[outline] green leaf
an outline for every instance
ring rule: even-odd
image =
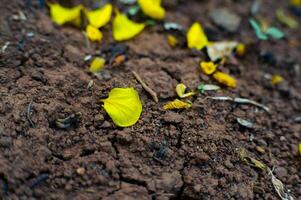
[[[273,27],[269,27],[267,31],[266,30],[266,34],[270,36],[274,39],[278,39],[276,40],[283,38],[285,35],[282,31],[277,28]]]
[[[262,31],[260,23],[259,25],[258,22],[253,19],[249,19],[249,21],[256,34],[257,37],[262,40],[267,40],[268,38],[268,36],[263,32]]]

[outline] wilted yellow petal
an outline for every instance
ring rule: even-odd
[[[88,11],[86,11],[87,16],[89,23],[93,26],[97,28],[99,28],[107,24],[110,20],[112,12],[112,4],[107,4],[103,6],[103,7],[96,10]]]
[[[93,26],[89,25],[86,28],[86,33],[88,37],[91,41],[101,41],[101,40],[103,36],[100,30],[99,30]]]
[[[213,75],[213,77],[214,79],[222,84],[223,84],[229,87],[235,88],[237,86],[237,82],[236,79],[235,79],[229,75],[225,73],[221,72],[215,72]]]
[[[201,62],[200,65],[201,69],[206,75],[210,75],[216,71],[217,67],[217,65],[212,62]]]
[[[163,109],[167,110],[174,109],[187,109],[191,107],[191,103],[184,102],[180,100],[176,99],[173,101],[169,102],[163,106]]]
[[[178,41],[176,37],[172,35],[169,34],[167,37],[168,44],[172,47],[175,47],[178,43]]]
[[[94,58],[91,64],[89,70],[91,71],[89,72],[96,73],[97,73],[101,71],[102,70],[105,63],[105,59],[99,57],[95,57],[97,58]]]
[[[290,3],[295,6],[301,6],[301,0],[290,0]]]
[[[282,76],[278,75],[273,75],[271,79],[271,83],[274,85],[275,85],[283,81],[284,80]]]
[[[299,142],[298,147],[299,154],[301,157],[301,142]]]
[[[52,20],[56,23],[60,25],[62,25],[68,22],[71,22],[78,19],[80,16],[80,12],[82,8],[81,4],[72,8],[66,8],[57,3],[51,4],[53,3],[49,3],[50,9],[50,13]]]
[[[214,42],[208,45],[207,48],[207,52],[209,57],[212,61],[216,61],[217,60],[225,57],[230,56],[233,50],[238,44],[237,42],[233,41],[231,42],[227,41],[223,41],[221,42]]]
[[[144,14],[145,14],[150,17],[155,19],[160,20],[164,19],[165,15],[165,11],[163,7],[161,5],[161,1],[155,0],[138,0],[138,2]]]
[[[239,56],[243,56],[245,54],[246,50],[246,48],[244,44],[243,43],[239,43],[236,47],[236,52]]]
[[[127,16],[118,12],[117,12],[116,16],[113,21],[113,36],[116,41],[121,41],[130,39],[136,36],[137,35],[144,29],[145,25],[145,24],[140,23],[136,23],[128,19]]]
[[[193,92],[185,93],[187,87],[182,83],[178,84],[176,87],[176,91],[177,95],[181,98],[189,97],[190,96],[195,95],[195,93]]]
[[[195,22],[190,28],[188,31],[186,36],[187,38],[188,47],[190,48],[194,48],[200,50],[205,47],[209,43],[206,35],[200,23]]]
[[[135,124],[138,120],[141,114],[142,110],[142,105],[139,96],[137,92],[134,88],[115,88],[111,90],[111,91],[108,98],[103,100],[104,104],[103,106],[106,111],[116,125],[122,127],[127,127]]]

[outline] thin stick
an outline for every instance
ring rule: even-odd
[[[31,121],[31,116],[32,108],[33,100],[31,100],[28,106],[27,111],[27,118],[30,123],[30,124],[33,128],[35,126],[32,120]]]
[[[151,88],[146,85],[146,84],[141,78],[135,71],[131,71],[137,80],[148,93],[152,96],[153,100],[157,103],[159,102],[158,96],[157,96],[156,92],[154,92]]]

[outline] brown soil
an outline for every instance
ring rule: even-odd
[[[0,7],[0,44],[11,42],[5,52],[0,55],[0,199],[71,199],[75,200],[110,199],[153,199],[157,200],[174,199],[279,199],[268,175],[241,162],[237,151],[242,147],[248,150],[252,156],[273,168],[276,175],[296,199],[301,199],[301,160],[297,153],[297,145],[301,138],[301,124],[293,121],[301,112],[301,85],[300,76],[294,68],[295,64],[301,62],[300,29],[291,30],[281,26],[275,19],[274,10],[280,6],[289,12],[287,0],[265,2],[261,8],[261,13],[277,26],[285,30],[287,38],[279,41],[259,42],[248,23],[249,12],[252,1],[227,0],[179,1],[173,0],[165,1],[165,6],[168,11],[166,21],[175,21],[187,28],[195,20],[200,21],[206,29],[211,40],[233,40],[240,41],[248,45],[248,53],[243,57],[238,58],[238,64],[228,64],[221,69],[231,74],[238,79],[239,86],[233,90],[225,88],[218,92],[202,94],[190,99],[193,103],[192,109],[177,112],[163,110],[163,105],[176,97],[174,89],[177,83],[182,82],[193,89],[203,82],[217,84],[198,70],[199,60],[205,59],[205,54],[183,47],[172,49],[166,42],[167,35],[160,24],[148,28],[135,39],[121,44],[114,43],[111,35],[110,26],[105,27],[103,43],[87,47],[85,39],[81,31],[72,27],[59,27],[52,23],[47,10],[40,11],[35,4],[31,9],[25,6],[25,1],[11,0],[2,0]],[[99,104],[99,99],[106,96],[113,87],[135,87],[138,91],[143,104],[143,112],[137,124],[128,128],[117,128]],[[233,34],[229,34],[213,25],[208,16],[211,8],[227,7],[241,16],[243,20],[238,32]],[[119,50],[127,56],[126,62],[120,65],[107,64],[101,76],[96,77],[87,72],[88,63],[83,60],[86,55],[103,55],[109,60],[113,60]],[[250,105],[236,105],[232,103],[204,99],[208,96],[228,96],[250,98],[266,105],[272,110],[269,114]],[[160,98],[159,104],[154,102],[132,75],[131,70],[135,70],[151,88],[157,92]],[[58,118],[64,118],[79,111],[81,115],[66,131],[53,126],[53,121]],[[279,86],[270,86],[263,77],[265,73],[280,74],[287,80]],[[246,129],[236,122],[237,116],[249,120],[256,126],[252,129]],[[25,13],[27,21],[14,20],[12,15],[17,15],[20,9]],[[93,88],[87,89],[88,84],[92,79],[94,83]],[[26,37],[27,32],[35,32],[33,37]],[[265,151],[258,151],[259,146]],[[27,119],[31,118],[33,125]]]

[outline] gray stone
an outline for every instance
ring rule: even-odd
[[[215,9],[211,11],[210,16],[213,22],[218,26],[224,29],[229,32],[236,32],[239,26],[241,21],[241,17],[229,10],[224,8],[220,9]]]

